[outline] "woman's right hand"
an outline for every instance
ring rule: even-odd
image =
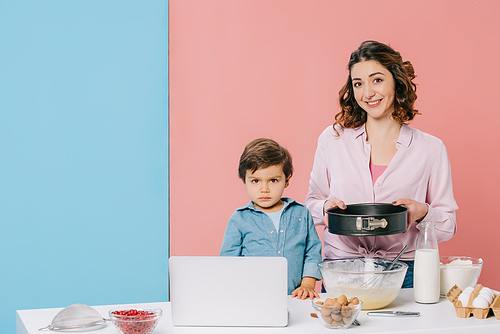
[[[336,199],[332,199],[334,200],[329,200],[325,201],[323,206],[324,218],[324,222],[327,227],[328,227],[328,216],[326,212],[329,209],[334,207],[338,207],[343,210],[344,210],[347,208],[344,202],[340,200]]]

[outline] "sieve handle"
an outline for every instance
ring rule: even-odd
[[[52,325],[48,325],[48,326],[41,328],[38,329],[38,331],[49,330],[51,330],[53,328]]]

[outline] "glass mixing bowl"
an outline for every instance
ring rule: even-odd
[[[392,303],[399,293],[403,283],[406,272],[408,268],[407,264],[397,261],[389,271],[383,271],[388,267],[392,260],[373,258],[355,258],[351,259],[340,259],[326,260],[318,264],[325,288],[330,297],[345,295],[349,298],[356,297],[363,302],[362,310],[371,310],[383,308]]]
[[[323,304],[323,301],[312,301],[312,305],[318,318],[320,318],[322,322],[326,327],[331,328],[349,328],[353,324],[360,312],[362,308],[363,302],[359,300],[359,304],[355,305],[339,306],[332,306]]]

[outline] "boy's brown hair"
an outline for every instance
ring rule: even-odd
[[[238,171],[240,179],[242,179],[245,183],[246,173],[248,169],[252,173],[261,168],[266,168],[270,166],[282,165],[283,171],[287,180],[291,178],[293,171],[292,158],[288,150],[281,146],[274,140],[267,138],[258,138],[249,143],[245,148],[240,158]]]

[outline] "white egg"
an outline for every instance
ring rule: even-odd
[[[458,299],[462,304],[462,306],[467,306],[469,300],[470,294],[470,293],[464,291],[459,295]]]
[[[466,287],[463,292],[465,292],[470,294],[474,289],[473,287],[469,286],[470,287]]]
[[[481,291],[485,291],[491,294],[494,294],[493,290],[491,290],[491,289],[487,287],[483,287],[481,290]]]
[[[479,295],[484,295],[489,296],[490,300],[490,303],[492,299],[493,301],[494,296],[494,292],[490,289],[486,287],[484,287],[480,290]]]
[[[484,295],[479,294],[478,297],[481,297],[485,299],[488,303],[489,304],[491,304],[493,300],[490,296],[483,294]]]
[[[488,308],[490,304],[484,297],[485,296],[477,296],[473,301],[473,302],[472,306],[478,308]]]

